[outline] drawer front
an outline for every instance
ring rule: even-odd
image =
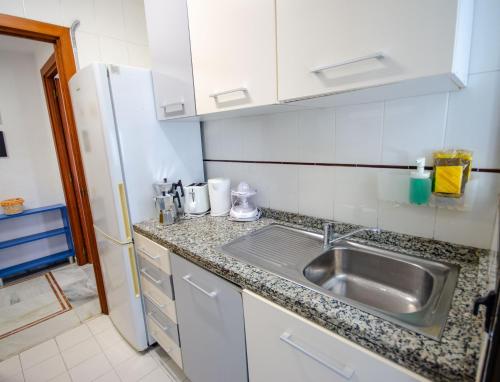
[[[171,274],[170,259],[170,251],[166,248],[139,234],[135,233],[134,238],[135,248],[138,255],[156,266],[166,273]]]
[[[179,346],[168,336],[165,333],[155,322],[148,318],[147,321],[150,334],[169,355],[182,370],[183,366],[181,352]]]
[[[177,323],[176,311],[175,302],[150,282],[148,278],[142,277],[141,281],[142,285],[142,291],[144,296],[151,302],[164,314],[174,322]]]
[[[156,303],[148,299],[145,295],[144,301],[146,316],[149,320],[154,322],[157,326],[166,335],[178,346],[180,345],[178,330],[177,324],[174,322],[164,314],[161,311],[156,305]]]
[[[250,382],[261,382],[279,380],[294,382],[315,382],[320,381],[339,382],[348,380],[356,382],[394,382],[427,381],[425,379],[323,328],[267,300],[248,291],[244,291],[243,295],[249,376]]]
[[[174,300],[173,286],[172,281],[172,276],[164,272],[151,263],[147,260],[142,257],[139,257],[139,261],[141,278],[149,281],[168,297],[173,300]]]

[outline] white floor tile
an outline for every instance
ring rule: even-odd
[[[121,382],[120,378],[118,376],[114,370],[112,370],[110,371],[98,378],[93,381],[94,382]]]
[[[19,374],[20,372],[22,375],[22,370],[19,355],[18,357],[17,355],[12,357],[1,362],[0,363],[0,381],[8,380],[8,377]]]
[[[27,369],[32,367],[39,363],[52,357],[55,355],[59,354],[59,350],[57,346],[55,340],[51,339],[21,353],[20,357],[23,369]]]
[[[113,366],[115,366],[135,356],[139,355],[141,354],[137,352],[132,348],[126,342],[122,340],[117,342],[113,345],[105,348],[104,352],[106,356]]]
[[[50,380],[49,382],[72,382],[70,377],[68,373],[66,372],[64,372],[64,373]]]
[[[135,357],[122,363],[115,368],[117,372],[122,381],[127,382],[135,382],[139,380],[151,372],[158,367],[159,367],[156,361],[150,356],[146,354],[141,356]]]
[[[94,338],[90,338],[72,347],[61,352],[63,358],[68,369],[72,368],[86,360],[102,352],[102,350]]]
[[[71,330],[56,337],[56,340],[60,350],[62,351],[71,347],[91,337],[92,335],[89,329],[86,325],[83,324]]]
[[[140,382],[174,382],[170,375],[166,374],[168,373],[160,367],[159,367],[141,379],[140,378]]]
[[[111,321],[107,315],[101,315],[85,322],[86,324],[89,328],[91,332],[95,335],[99,333],[104,332],[105,330],[113,328],[113,325]]]
[[[95,335],[95,337],[98,342],[103,349],[106,349],[120,342],[120,341],[124,341],[120,334],[118,333],[114,327],[111,328],[106,330],[100,333]]]
[[[26,382],[43,382],[48,381],[64,373],[65,371],[65,366],[61,355],[57,354],[57,355],[42,362],[30,368],[24,370],[24,374]]]
[[[24,376],[22,372],[18,372],[18,373],[11,375],[4,379],[5,378],[0,377],[0,381],[3,382],[25,382]]]
[[[104,354],[101,353],[86,360],[75,367],[69,370],[70,375],[73,382],[85,382],[92,381],[112,370],[112,366],[107,359]]]

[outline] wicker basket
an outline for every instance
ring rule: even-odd
[[[23,206],[24,200],[23,198],[14,198],[10,199],[7,199],[0,202],[0,206],[4,209],[3,210],[6,215],[10,215],[17,214],[23,212],[24,208]]]

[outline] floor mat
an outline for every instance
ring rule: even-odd
[[[12,284],[0,288],[0,339],[4,338],[73,309],[51,272],[50,272],[27,279],[24,279]]]

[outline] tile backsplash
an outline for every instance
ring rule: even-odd
[[[493,44],[499,34],[500,2],[493,0],[476,0],[469,84],[461,91],[315,110],[289,111],[275,114],[209,121],[202,124],[206,177],[222,176],[231,178],[234,186],[243,179],[258,189],[257,202],[261,206],[357,224],[379,227],[383,229],[483,248],[491,248],[498,195],[500,191],[500,173],[474,172],[467,190],[467,209],[460,211],[407,204],[409,170],[398,169],[340,166],[346,164],[412,166],[417,157],[425,156],[431,166],[433,150],[444,148],[465,148],[474,151],[473,167],[483,169],[500,169],[500,56]],[[264,161],[277,162],[305,162],[309,164],[255,163]],[[317,163],[337,166],[312,165]],[[220,160],[239,161],[243,162],[224,162]]]

